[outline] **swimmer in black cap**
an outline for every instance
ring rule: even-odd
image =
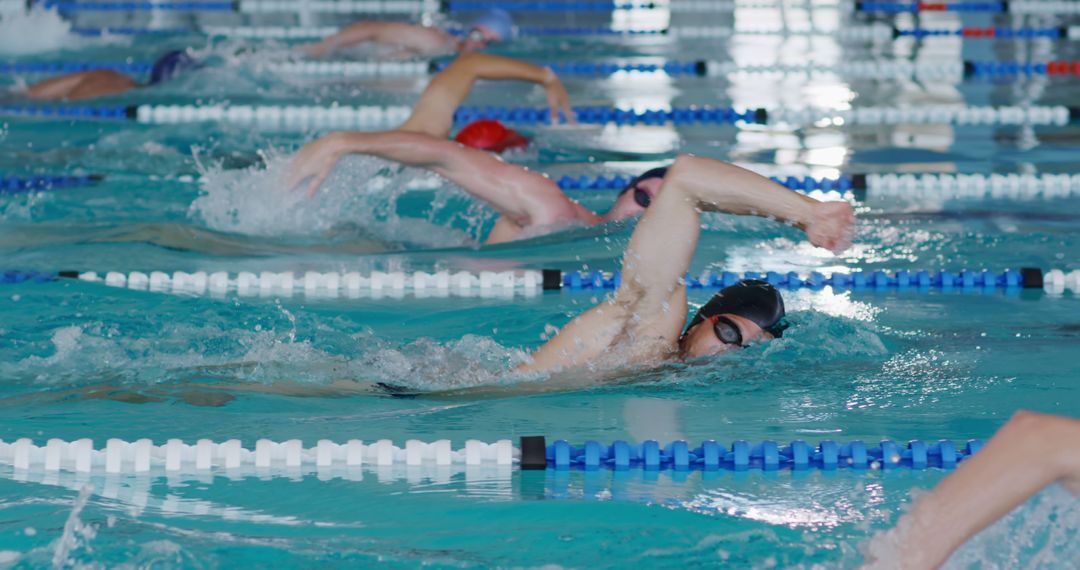
[[[624,196],[641,191],[648,199],[624,255],[621,285],[612,298],[578,316],[532,355],[533,361],[520,367],[521,372],[547,371],[588,366],[612,367],[650,365],[673,359],[687,360],[705,357],[781,336],[785,328],[783,299],[775,288],[761,281],[748,281],[723,289],[687,323],[687,293],[683,279],[694,255],[700,230],[700,212],[711,211],[768,217],[802,229],[811,243],[837,252],[847,247],[854,218],[852,207],[845,202],[820,202],[787,189],[763,177],[733,165],[714,160],[683,155],[665,172],[656,172],[625,191]],[[640,187],[660,185],[655,191]]]
[[[149,79],[146,84],[141,84],[128,76],[109,69],[92,70],[72,73],[48,79],[28,87],[24,94],[31,99],[45,101],[74,101],[121,94],[140,87],[151,86],[171,80],[183,73],[195,69],[199,63],[185,50],[172,50],[159,57],[151,68]]]

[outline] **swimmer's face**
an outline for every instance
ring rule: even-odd
[[[773,335],[765,331],[752,321],[738,315],[727,313],[719,315],[722,320],[735,326],[742,341],[741,345],[731,344],[723,342],[717,333],[715,325],[717,319],[707,319],[691,327],[680,340],[679,344],[681,357],[688,360],[718,354],[747,346],[753,343],[773,339]]]
[[[613,221],[640,216],[645,212],[647,205],[653,201],[659,193],[663,182],[662,178],[657,177],[647,179],[640,182],[632,188],[624,192],[619,196],[606,216],[607,221]]]
[[[468,53],[478,51],[487,47],[489,43],[499,42],[501,38],[493,31],[483,26],[478,26],[471,29],[469,33],[462,42],[461,49],[462,53]]]

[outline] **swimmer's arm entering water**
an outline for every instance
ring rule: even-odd
[[[567,92],[555,73],[550,69],[505,57],[476,53],[461,55],[432,79],[416,104],[412,115],[398,130],[427,133],[437,138],[447,138],[453,125],[454,113],[467,96],[477,80],[519,80],[533,82],[546,88],[552,123],[557,123],[560,109],[571,123],[574,119]]]
[[[888,559],[868,561],[870,567],[914,569],[937,568],[962,544],[1051,483],[1059,482],[1075,494],[1080,492],[1080,421],[1061,417],[1019,411],[989,440],[984,448],[962,464],[929,493],[917,499],[914,508],[900,519],[896,526],[874,541],[884,540],[882,546],[893,553],[878,552],[872,545],[870,555],[886,555]]]
[[[332,133],[305,145],[294,156],[287,181],[288,188],[295,188],[306,179],[311,179],[306,188],[309,196],[314,194],[341,157],[347,154],[362,154],[375,156],[410,166],[430,169],[461,187],[470,194],[488,203],[506,217],[521,227],[551,225],[577,219],[581,207],[566,197],[554,182],[540,174],[504,162],[490,153],[468,148],[460,144],[422,134],[399,131],[388,131],[376,133],[346,132]]]
[[[701,210],[768,217],[800,227],[814,245],[835,250],[847,248],[854,218],[851,206],[845,202],[820,202],[785,188],[755,173],[718,160],[682,155],[677,158],[665,177],[660,190],[636,226],[623,258],[622,281],[612,300],[602,303],[571,321],[558,335],[535,352],[532,363],[520,368],[524,371],[537,371],[585,365],[608,350],[615,340],[626,335],[646,351],[635,355],[644,359],[670,356],[686,321],[686,293],[683,279],[690,266],[698,241]]]

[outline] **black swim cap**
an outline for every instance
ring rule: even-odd
[[[787,324],[783,322],[785,311],[782,297],[777,289],[768,283],[758,280],[747,280],[724,288],[699,310],[691,321],[686,330],[710,317],[721,314],[734,314],[748,319],[776,338],[780,338]]]
[[[620,195],[632,189],[639,183],[646,180],[654,178],[664,178],[668,170],[668,167],[658,167],[646,171],[635,178],[620,191]]]

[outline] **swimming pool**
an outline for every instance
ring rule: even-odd
[[[504,371],[604,293],[592,290],[440,297],[406,292],[320,298],[304,295],[172,294],[67,280],[3,285],[0,291],[0,440],[125,439],[239,440],[250,449],[257,440],[410,440],[493,441],[537,434],[573,442],[671,440],[922,440],[986,438],[1018,408],[1080,416],[1075,350],[1080,316],[1075,294],[977,288],[784,291],[793,326],[782,340],[703,364],[642,371],[600,386],[583,373],[576,388],[532,395],[482,396],[467,389],[445,397],[395,398],[343,390],[337,381],[384,382],[432,391],[504,384]],[[378,466],[324,476],[310,470],[127,474],[48,472],[2,465],[2,565],[312,566],[381,563],[403,567],[672,566],[851,567],[862,561],[859,545],[897,520],[913,489],[929,488],[946,473],[936,469],[820,472],[520,471],[484,465],[472,470]],[[578,228],[501,246],[475,247],[494,215],[453,188],[431,188],[425,175],[358,158],[347,160],[316,201],[280,192],[273,183],[289,154],[311,131],[200,123],[162,125],[11,118],[0,129],[0,170],[6,174],[90,173],[106,175],[94,186],[0,195],[0,270],[131,272],[393,272],[617,269],[633,224]],[[634,174],[685,151],[735,161],[767,174],[823,177],[875,172],[1076,173],[1077,128],[976,125],[855,126],[820,123],[803,128],[704,124],[607,126],[572,131],[537,127],[535,148],[510,158],[555,176]],[[856,245],[837,258],[807,245],[797,231],[754,219],[708,216],[691,271],[772,271],[1080,269],[1080,197],[899,194],[860,197]],[[798,109],[940,104],[1076,106],[1075,79],[1038,77],[963,81],[852,81],[830,75],[748,74],[724,78],[625,72],[609,76],[565,75],[574,104],[644,109],[701,105]],[[64,48],[5,58],[9,62],[150,60],[166,48],[194,45],[213,54],[215,65],[173,83],[93,104],[409,105],[425,84],[423,76],[347,81],[260,73],[257,66],[287,57],[280,44],[186,36],[86,39],[67,34],[56,39]],[[499,51],[541,61],[734,61],[740,64],[896,60],[937,62],[1073,60],[1074,43],[1043,38],[840,41],[826,34],[720,38],[528,36]],[[1077,557],[1078,503],[1051,488],[972,541],[954,558],[954,565],[1066,567]],[[741,10],[732,14],[672,14],[672,27],[758,29],[781,21],[777,10]],[[924,14],[922,27],[1068,25],[1075,17]],[[789,5],[782,16],[790,28],[867,26],[864,15]],[[543,106],[543,93],[521,85],[480,86],[469,105]],[[522,22],[533,26],[610,25],[610,14],[527,14]],[[147,25],[147,20],[80,13],[79,26]],[[610,190],[577,190],[571,195],[600,210],[613,198]],[[666,17],[649,10],[613,18],[656,27]],[[244,24],[230,15],[210,14],[195,23]],[[910,28],[915,20],[902,14],[881,20]],[[703,303],[710,293],[695,289],[690,302]],[[264,15],[251,24],[278,24]],[[193,23],[177,16],[170,28]]]

